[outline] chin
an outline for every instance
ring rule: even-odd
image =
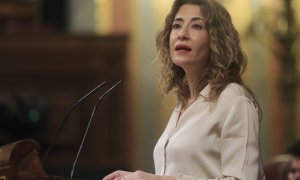
[[[173,61],[174,64],[181,67],[187,64],[188,64],[189,60],[189,59],[181,57],[179,58],[174,58]]]

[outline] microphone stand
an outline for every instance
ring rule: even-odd
[[[83,144],[85,141],[87,134],[88,131],[91,123],[94,117],[95,112],[98,106],[104,97],[116,87],[123,81],[118,81],[118,82],[105,92],[101,95],[93,109],[91,116],[86,129],[85,128],[85,132],[82,140],[78,151],[74,162],[72,168],[70,176],[70,179],[73,179],[74,171],[80,154],[83,146]]]
[[[66,115],[63,121],[55,135],[47,151],[44,156],[42,163],[43,161],[43,165],[44,164],[48,156],[48,155],[52,148],[58,135],[59,135],[63,128],[65,124],[71,113],[80,102],[95,92],[106,83],[105,81],[101,83],[95,88],[89,92],[81,98],[75,102]]]

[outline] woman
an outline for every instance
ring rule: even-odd
[[[247,60],[240,46],[239,36],[232,23],[229,13],[218,3],[214,0],[175,0],[170,13],[166,18],[164,29],[157,36],[157,44],[158,56],[162,63],[162,79],[167,93],[174,89],[177,95],[178,102],[163,133],[154,149],[155,175],[141,171],[131,172],[117,171],[105,177],[104,180],[123,179],[186,179],[190,180],[197,179],[201,180],[210,179],[230,179],[251,180],[264,179],[261,160],[259,142],[259,122],[261,117],[260,108],[251,91],[247,88],[242,80],[241,76],[246,67]]]
[[[290,163],[289,161],[288,167],[287,178],[283,178],[289,180],[300,180],[300,140],[297,140],[293,145],[288,148],[288,154],[292,155],[291,156]]]

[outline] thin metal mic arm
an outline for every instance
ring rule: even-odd
[[[78,151],[74,162],[73,165],[71,172],[70,178],[72,179],[73,177],[75,168],[80,154],[83,146],[83,144],[86,138],[87,133],[89,129],[91,123],[94,117],[95,112],[98,106],[104,97],[116,87],[123,81],[118,81],[118,82],[105,92],[101,95],[93,109],[91,116],[86,129],[82,140]]]
[[[95,92],[106,83],[105,81],[101,83],[96,87],[81,98],[75,102],[66,115],[64,119],[56,133],[52,140],[52,141],[47,151],[44,156],[43,161],[44,164],[46,160],[48,156],[48,155],[52,148],[58,135],[59,135],[63,128],[65,124],[71,113],[79,103],[87,97]]]

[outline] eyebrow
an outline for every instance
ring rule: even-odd
[[[202,18],[198,17],[194,17],[190,20],[193,21],[200,20],[204,22],[206,21]],[[177,18],[176,19],[175,17],[174,22],[177,21],[183,22],[184,21],[183,18],[179,17]]]

